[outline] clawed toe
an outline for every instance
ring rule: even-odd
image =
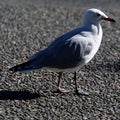
[[[75,91],[77,95],[84,95],[88,96],[89,94],[89,93],[80,88],[77,88]]]
[[[67,93],[71,91],[72,90],[67,90],[62,88],[58,88],[58,92],[63,93]]]

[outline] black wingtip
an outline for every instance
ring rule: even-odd
[[[12,73],[17,72],[16,66],[9,68],[9,71],[14,72]]]

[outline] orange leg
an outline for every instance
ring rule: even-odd
[[[78,87],[78,85],[76,77],[76,72],[74,72],[74,76],[75,86],[76,91]]]
[[[61,84],[62,80],[61,82],[62,72],[57,73],[59,74],[58,79],[58,91],[64,93],[70,92],[70,90],[66,90],[61,88]]]
[[[79,88],[78,89],[78,85],[76,77],[76,72],[74,72],[74,75],[75,87],[76,90],[75,91],[78,95],[82,94],[80,95],[89,95],[89,93],[84,91],[83,89]]]

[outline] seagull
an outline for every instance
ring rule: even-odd
[[[101,11],[97,9],[93,8],[86,10],[82,18],[82,24],[81,26],[70,31],[57,38],[46,48],[36,53],[28,59],[28,61],[21,64],[15,66],[9,69],[11,71],[16,72],[18,71],[24,73],[43,68],[46,68],[54,71],[58,73],[58,85],[57,83],[58,91],[61,92],[65,93],[71,91],[61,88],[61,82],[62,73],[65,72],[72,72],[74,73],[75,89],[76,93],[81,94],[87,94],[89,93],[85,92],[80,88],[78,86],[76,75],[77,70],[79,69],[88,63],[94,56],[97,52],[100,46],[102,39],[103,34],[102,29],[100,23],[103,19],[104,20],[112,22],[116,22],[115,21],[114,19],[109,17]]]

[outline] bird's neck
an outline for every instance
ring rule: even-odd
[[[90,31],[94,38],[93,38],[95,42],[100,44],[102,40],[102,34],[103,36],[102,28],[100,24],[101,23],[96,24],[88,24],[83,26],[85,27]]]
[[[100,24],[100,23],[94,25],[93,23],[91,26],[92,33],[94,37],[94,41],[99,44],[101,43],[102,39],[103,31],[102,33],[102,28]]]
[[[100,24],[92,24],[90,25],[92,33],[96,36],[102,36],[102,28]]]
[[[102,33],[102,29],[100,23],[94,23],[88,22],[84,22],[83,24],[83,28],[84,27],[88,29],[92,32],[94,33],[92,34],[98,35]]]

